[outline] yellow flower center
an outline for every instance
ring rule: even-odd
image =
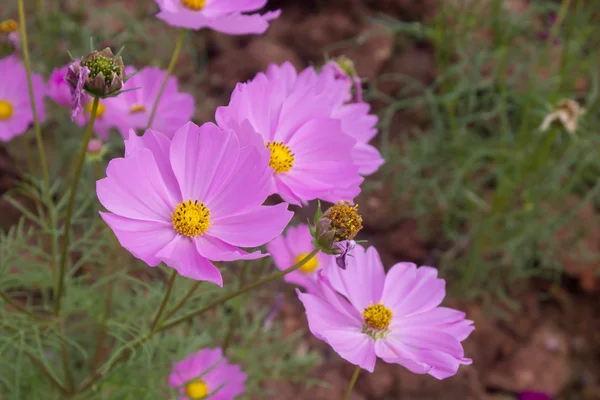
[[[391,310],[380,303],[368,306],[363,312],[363,316],[365,325],[365,329],[364,330],[368,333],[380,333],[387,330],[391,322],[392,316],[393,314]]]
[[[269,165],[274,169],[276,173],[287,172],[293,167],[295,158],[289,147],[281,142],[276,141],[274,142],[267,142],[266,147],[270,149],[270,161]]]
[[[205,7],[206,0],[181,0],[182,3],[185,7],[194,11],[198,11]]]
[[[185,386],[185,390],[186,394],[190,399],[195,400],[199,400],[205,398],[208,394],[208,386],[204,381],[200,380],[196,380],[189,383]]]
[[[298,269],[301,271],[308,274],[314,271],[318,268],[319,264],[317,259],[318,258],[314,257],[309,260],[301,267]],[[308,253],[301,253],[296,257],[295,262],[296,263],[300,262],[302,260],[307,256],[308,256]]]
[[[0,100],[0,120],[6,120],[10,118],[12,116],[13,112],[13,108],[12,104],[8,101],[4,100]]]
[[[105,106],[101,103],[103,102],[99,102],[98,105],[97,109],[96,118],[101,119],[105,111]],[[89,114],[91,114],[93,106],[93,102],[91,101],[86,104],[86,112]]]
[[[189,200],[179,204],[171,215],[172,217],[173,228],[180,234],[190,237],[201,235],[208,229],[211,224],[210,219],[210,210],[201,202]]]
[[[131,106],[130,111],[131,114],[139,113],[141,112],[145,112],[146,110],[145,106],[141,104],[135,104]]]
[[[19,24],[13,19],[9,19],[4,21],[0,22],[0,32],[5,33],[11,33],[17,31],[19,28]]]
[[[335,241],[340,241],[353,239],[362,228],[362,218],[358,212],[358,204],[353,205],[348,201],[340,201],[331,207],[325,212],[324,217],[331,219],[330,227],[335,233]]]

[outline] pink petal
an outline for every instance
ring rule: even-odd
[[[455,337],[460,341],[466,339],[475,328],[472,326],[473,322],[464,318],[466,313],[444,307],[437,307],[433,309],[422,313],[409,315],[395,320],[393,323],[397,325],[398,329],[423,330],[438,330],[449,334]]]
[[[217,261],[227,261],[256,259],[268,256],[268,254],[264,254],[259,251],[249,253],[227,243],[217,238],[212,237],[207,234],[194,238],[197,251],[204,257],[210,260]]]
[[[222,277],[218,269],[207,259],[199,254],[192,239],[178,234],[172,241],[155,255],[162,260],[169,266],[177,270],[180,275],[196,280],[207,281],[222,287]]]
[[[370,175],[378,170],[381,165],[385,162],[380,153],[376,148],[370,145],[357,143],[357,145],[353,148],[352,152],[352,156],[355,163],[359,168],[359,173],[364,176]]]
[[[363,322],[360,319],[349,316],[343,309],[339,309],[330,303],[319,297],[310,294],[302,293],[297,290],[298,297],[303,304],[306,312],[310,331],[317,337],[323,340],[325,332],[337,331],[347,329],[352,329],[360,331]]]
[[[375,351],[377,356],[388,363],[393,363],[402,365],[410,371],[417,374],[425,374],[431,371],[432,367],[429,365],[415,360],[413,354],[409,352],[405,346],[400,342],[396,340],[386,338],[375,341]]]
[[[117,237],[121,245],[125,248],[137,258],[154,267],[160,263],[160,259],[156,257],[156,253],[166,246],[177,235],[171,224],[161,222],[136,220],[123,217],[110,213],[100,212],[100,215],[113,231]]]
[[[293,216],[292,212],[287,210],[288,205],[284,203],[273,206],[262,206],[254,210],[240,214],[224,217],[213,221],[213,225],[209,228],[210,235],[218,238],[234,246],[249,247],[261,246],[281,234]]]
[[[257,14],[251,14],[251,15],[235,13],[229,14],[225,16],[221,16],[207,22],[207,27],[220,32],[234,35],[257,34],[262,34],[268,29],[269,25],[268,21],[275,19],[280,16],[281,10],[276,10],[263,15]]]
[[[363,369],[372,373],[374,369],[376,361],[375,344],[374,340],[369,336],[361,332],[360,329],[352,330],[346,329],[342,330],[332,330],[324,332],[324,340],[343,358],[352,364],[359,366]]]

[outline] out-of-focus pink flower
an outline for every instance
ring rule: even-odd
[[[238,247],[259,247],[281,234],[293,215],[284,203],[274,206],[261,205],[268,195],[272,169],[268,168],[269,157],[252,144],[242,145],[233,131],[221,129],[212,123],[207,123],[199,127],[190,122],[176,131],[172,140],[157,131],[149,130],[140,138],[132,130],[126,143],[125,158],[112,159],[107,168],[107,177],[97,182],[98,199],[109,212],[100,215],[112,229],[123,247],[152,267],[162,262],[189,278],[208,281],[222,286],[222,276],[211,261],[228,261],[265,257],[259,252],[248,253]]]
[[[518,398],[520,400],[549,400],[552,398],[549,394],[542,392],[528,391],[523,392],[519,393]]]
[[[230,364],[224,357],[221,348],[205,349],[189,355],[183,360],[175,364],[168,380],[170,385],[178,390],[179,400],[196,400],[207,398],[214,400],[232,400],[244,392],[247,376],[238,365]]]
[[[281,270],[287,269],[307,256],[314,248],[311,235],[308,227],[305,223],[294,227],[289,227],[284,235],[280,235],[267,244],[267,249],[272,256],[274,260],[276,267]],[[305,264],[298,270],[288,274],[284,278],[286,282],[298,285],[310,291],[314,289],[318,275],[318,271],[333,260],[333,257],[320,252]]]
[[[65,80],[65,77],[68,71],[69,67],[68,65],[62,67],[54,69],[51,74],[48,83],[48,97],[58,104],[65,107],[70,107],[72,104],[72,98],[69,85]]]
[[[437,270],[430,267],[419,267],[411,263],[399,263],[393,266],[386,276],[382,263],[374,247],[365,250],[358,244],[353,252],[353,257],[347,258],[347,267],[344,271],[336,266],[322,270],[320,277],[320,294],[297,293],[305,308],[310,330],[315,336],[329,344],[342,358],[373,373],[377,356],[388,363],[397,363],[418,374],[429,374],[440,380],[454,375],[461,364],[471,364],[471,360],[465,357],[461,343],[473,330],[472,321],[466,320],[463,312],[439,306],[445,296],[445,281],[437,277]]]
[[[224,33],[233,35],[256,34],[262,34],[268,29],[269,21],[278,18],[281,12],[280,10],[268,12],[262,15],[257,13],[245,14],[262,9],[266,4],[268,0],[156,0],[161,11],[156,16],[170,25],[195,30],[207,28]]]
[[[114,102],[115,98],[108,98],[106,99],[100,99],[93,128],[93,131],[104,141],[108,140],[112,128],[116,128],[118,122],[122,121],[122,116],[123,110],[119,104]],[[86,94],[84,94],[81,107],[83,112],[78,113],[74,120],[77,125],[83,127],[87,125],[91,114],[93,103],[93,99]]]
[[[16,56],[12,55],[0,60],[0,141],[6,142],[26,132],[29,126],[33,121],[33,114],[29,94],[26,71],[20,60]],[[36,111],[40,122],[45,119],[45,107],[43,99],[46,93],[46,86],[40,74],[32,74],[32,81],[35,100]]]
[[[145,67],[138,73],[132,76],[125,84],[123,88],[125,92],[114,98],[106,99],[107,106],[121,110],[117,114],[115,123],[123,137],[127,137],[130,129],[143,129],[147,126],[152,108],[157,97],[161,85],[167,72],[156,67]],[[168,80],[159,102],[153,121],[152,128],[165,134],[171,138],[176,129],[191,119],[194,113],[195,104],[193,96],[179,91],[176,77],[171,76]],[[125,70],[127,76],[136,73],[135,68],[129,66]],[[134,88],[139,88],[135,90],[125,91]]]
[[[19,26],[18,22],[13,19],[8,19],[0,22],[0,34],[6,35],[6,37],[11,46],[16,50],[20,50],[20,41]]]
[[[272,192],[278,194],[286,201],[299,205],[318,198],[331,202],[352,199],[359,194],[362,181],[351,154],[356,141],[348,135],[344,134],[341,121],[330,116],[344,92],[340,90],[327,90],[337,82],[318,76],[314,69],[308,68],[298,75],[294,67],[288,62],[281,66],[271,65],[266,75],[261,73],[252,80],[236,86],[228,106],[218,108],[216,114],[217,123],[222,127],[234,127],[238,125],[248,124],[259,134],[240,139],[241,141],[262,142],[264,151],[270,155],[270,165],[275,172],[272,178]],[[252,129],[246,129],[245,133],[250,134]]]

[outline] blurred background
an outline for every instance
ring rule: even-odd
[[[292,62],[297,68],[322,65],[328,58],[345,55],[352,59],[365,86],[364,96],[380,119],[380,132],[375,141],[387,161],[377,174],[366,179],[358,202],[366,225],[361,237],[377,247],[387,268],[400,260],[435,266],[447,280],[448,305],[465,311],[477,329],[464,343],[466,355],[474,360],[473,366],[460,368],[458,376],[442,381],[412,374],[400,366],[378,362],[374,374],[361,374],[352,400],[502,399],[600,399],[600,167],[600,125],[598,96],[600,79],[600,0],[269,0],[268,10],[282,8],[282,14],[263,36],[230,36],[211,31],[189,32],[175,71],[181,90],[193,94],[196,101],[195,123],[213,121],[216,107],[227,104],[235,84],[249,79],[272,63]],[[158,8],[152,0],[39,0],[29,8],[42,7],[42,14],[32,17],[29,28],[34,70],[47,77],[53,68],[69,63],[68,53],[85,54],[93,35],[98,48],[126,46],[123,55],[126,65],[166,67],[178,32],[154,17]],[[327,382],[308,388],[302,383],[266,379],[260,398],[340,400],[353,370],[326,345],[306,333],[301,346],[318,351],[323,361],[309,376]],[[44,133],[56,176],[78,146],[80,129],[52,109]],[[0,194],[12,191],[17,185],[17,166],[25,161],[17,143],[0,144]],[[285,337],[307,328],[304,311],[290,292],[278,317]],[[0,197],[0,229],[7,230],[19,221],[22,212]],[[0,19],[16,18],[16,1],[0,9]],[[110,144],[118,157],[123,141],[115,132]],[[283,284],[270,286],[267,299],[287,290]],[[311,216],[315,209],[300,210],[299,218]],[[525,397],[536,391],[543,397]]]

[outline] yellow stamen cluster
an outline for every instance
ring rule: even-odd
[[[348,201],[340,201],[331,207],[325,212],[324,217],[330,219],[330,229],[334,230],[335,234],[334,241],[340,241],[349,240],[353,239],[362,228],[362,218],[358,212],[358,204],[353,205]]]
[[[13,19],[9,19],[4,21],[0,22],[0,32],[5,34],[14,32],[18,30],[19,28],[19,24]]]
[[[195,400],[199,400],[205,398],[209,393],[207,384],[201,380],[197,380],[189,383],[185,386],[185,392],[188,398]]]
[[[210,210],[201,202],[189,200],[178,204],[173,214],[171,212],[173,228],[180,234],[190,237],[201,235],[206,232],[211,224],[210,219]]]
[[[302,266],[298,269],[301,271],[308,274],[314,271],[318,268],[319,264],[317,259],[318,258],[314,257],[309,260]],[[302,261],[307,255],[308,257],[308,253],[301,253],[296,257],[295,262],[296,263]]]
[[[194,11],[198,11],[205,7],[206,0],[181,0],[182,3],[185,7]]]
[[[98,105],[96,114],[96,118],[98,119],[102,118],[102,117],[105,112],[105,106],[101,103],[103,102],[99,102]],[[88,114],[91,114],[93,106],[93,102],[91,101],[86,104],[86,105],[85,109]]]
[[[146,110],[145,106],[141,104],[135,104],[131,106],[130,111],[131,114],[139,113],[141,112],[145,112]]]
[[[8,101],[4,100],[0,100],[0,120],[6,120],[10,118],[13,114],[13,108],[12,104]]]
[[[295,159],[294,155],[289,147],[281,142],[277,141],[272,142],[267,142],[266,147],[270,149],[270,160],[269,164],[274,170],[277,173],[287,172],[293,167]]]
[[[393,314],[391,310],[380,303],[368,306],[363,312],[363,316],[365,325],[364,331],[368,333],[381,333],[387,330],[391,322],[392,316]]]

